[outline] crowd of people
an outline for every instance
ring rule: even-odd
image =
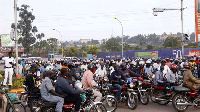
[[[93,89],[96,85],[93,77],[107,77],[112,85],[117,91],[116,98],[120,104],[121,85],[127,78],[132,77],[141,77],[145,79],[152,80],[154,85],[169,86],[175,86],[179,84],[182,79],[183,83],[183,86],[190,88],[192,90],[200,89],[200,86],[196,84],[200,84],[200,80],[196,80],[200,77],[200,65],[198,57],[194,56],[187,59],[179,59],[169,58],[163,59],[159,58],[157,59],[153,58],[145,59],[139,58],[108,59],[110,60],[102,59],[78,59],[64,60],[46,61],[36,60],[31,63],[25,62],[22,60],[23,75],[26,79],[25,84],[27,85],[29,93],[36,93],[40,92],[42,98],[48,101],[53,102],[57,102],[56,111],[58,112],[62,112],[62,107],[63,103],[75,103],[75,111],[79,111],[81,102],[81,98],[77,95],[86,92],[83,90],[77,90],[73,88],[72,84],[78,80],[82,83],[84,89]],[[100,101],[102,96],[100,92],[94,89],[94,96],[96,96],[96,101]],[[37,81],[42,79],[42,83],[39,88]],[[5,79],[3,84],[5,87],[7,79],[7,75],[5,75]],[[6,64],[6,69],[10,69],[8,65],[12,63]],[[9,85],[13,84],[9,80]]]

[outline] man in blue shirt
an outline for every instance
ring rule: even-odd
[[[75,105],[75,112],[77,111],[78,112],[80,108],[81,102],[81,97],[78,95],[85,92],[84,91],[78,90],[73,89],[71,85],[69,84],[67,76],[68,76],[69,71],[70,70],[66,68],[62,68],[61,71],[61,73],[57,80],[55,87],[55,91],[59,94],[61,94],[65,96],[64,101],[66,103],[74,103]]]
[[[120,96],[122,88],[121,85],[123,84],[122,80],[126,81],[125,80],[125,76],[119,71],[119,66],[117,65],[115,65],[114,69],[116,70],[112,72],[110,78],[112,84],[114,88],[118,90],[116,96],[116,97],[118,101],[120,100]]]

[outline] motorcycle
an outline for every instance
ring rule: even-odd
[[[175,86],[173,90],[175,92],[175,96],[173,97],[172,102],[173,108],[177,111],[181,112],[185,111],[188,107],[189,106],[200,106],[199,98],[200,98],[199,90],[197,90],[193,91],[188,88],[180,86]]]
[[[143,86],[144,82],[143,78],[139,77],[134,77],[133,80],[134,88],[133,86],[134,92],[136,92],[137,93],[140,101],[143,105],[147,105],[149,102],[149,96],[147,92],[147,89],[144,89]]]
[[[133,82],[130,82],[120,81],[124,83],[124,85],[122,85],[122,90],[120,100],[121,103],[122,101],[125,105],[127,103],[129,109],[133,110],[137,108],[138,102],[138,97],[136,92],[134,92],[133,86],[134,88]],[[112,91],[115,96],[118,90],[113,89]]]
[[[105,107],[106,107],[107,111],[111,112],[115,112],[118,106],[117,99],[113,96],[111,94],[110,90],[112,87],[112,85],[108,83],[109,80],[108,79],[105,75],[105,77],[101,77],[97,75],[96,76],[95,80],[96,79],[97,86],[100,91],[101,92],[103,97],[102,97],[101,101]]]
[[[80,110],[80,112],[107,112],[107,110],[103,104],[101,103],[103,102],[94,102],[95,98],[93,95],[93,90],[89,89],[84,90],[86,91],[85,95],[85,99],[82,99]],[[55,112],[56,104],[57,103],[54,103],[42,100],[41,102],[38,102],[38,109],[37,107],[36,112],[39,112],[41,110],[43,112]],[[63,112],[71,112],[75,111],[75,105],[72,103],[68,103],[70,104],[63,104]]]

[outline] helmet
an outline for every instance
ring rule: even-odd
[[[152,63],[148,60],[145,62],[148,64]]]
[[[183,67],[186,69],[190,69],[190,63],[186,62],[184,62]]]
[[[140,61],[139,63],[140,65],[144,65],[146,63],[144,61]]]
[[[166,62],[166,60],[164,59],[160,62]]]
[[[73,62],[69,62],[68,64],[68,68],[71,69],[75,67],[74,63]]]
[[[178,69],[178,66],[176,65],[172,65],[172,67],[170,68],[174,69]]]
[[[94,64],[90,64],[86,67],[89,69],[95,68],[95,65]]]

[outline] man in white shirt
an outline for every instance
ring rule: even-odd
[[[106,74],[106,70],[104,66],[104,63],[103,62],[99,64],[102,66],[100,67],[96,70],[95,74],[98,74],[99,77],[103,77],[106,76],[107,72]]]
[[[15,65],[15,60],[12,56],[12,52],[10,52],[8,53],[9,57],[5,57],[1,59],[4,60],[5,60],[5,78],[3,82],[3,84],[5,87],[7,83],[7,79],[9,75],[9,84],[8,84],[10,89],[11,89],[12,81],[13,69],[14,63]]]

